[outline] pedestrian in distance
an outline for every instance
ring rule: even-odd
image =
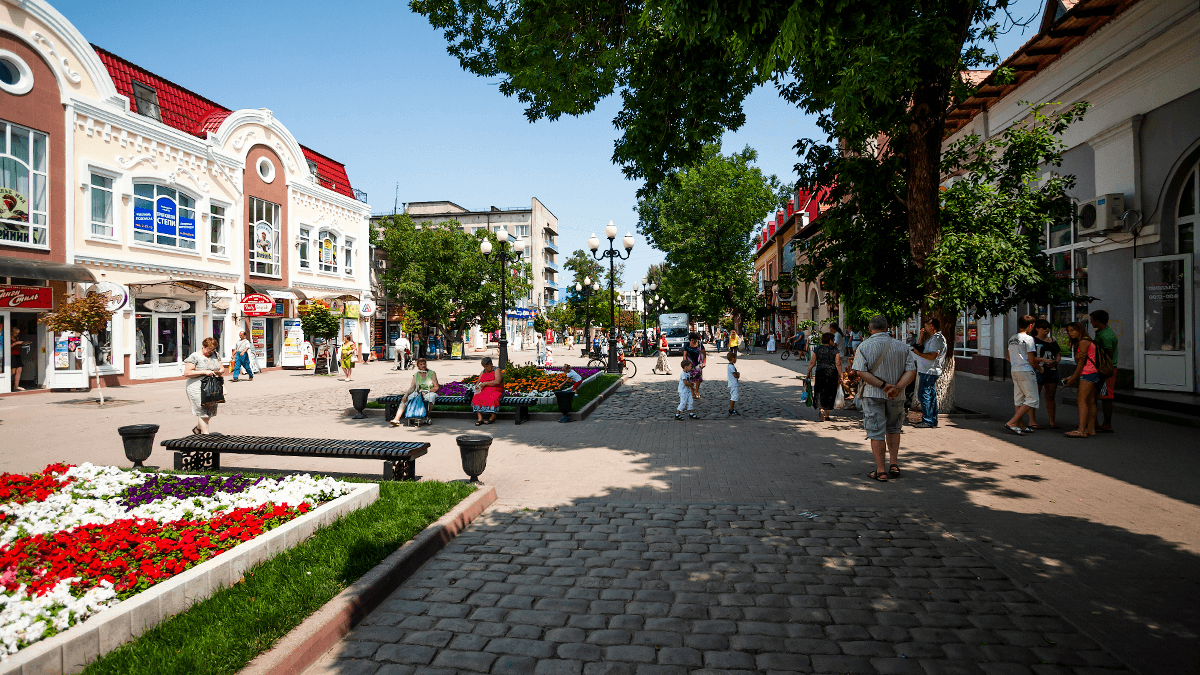
[[[683,421],[685,408],[689,417],[695,419],[698,417],[693,413],[694,405],[694,400],[691,379],[691,372],[693,368],[692,362],[685,358],[681,363],[681,374],[679,378],[677,391],[679,396],[679,402],[675,419]]]
[[[907,344],[888,335],[888,321],[883,315],[875,315],[868,323],[869,336],[856,351],[852,367],[864,385],[859,406],[863,412],[863,422],[877,468],[867,476],[881,482],[901,477],[898,454],[905,411],[904,401],[899,398],[905,388],[916,377],[916,361]],[[885,455],[890,455],[890,463],[885,467]]]
[[[401,330],[394,344],[395,350],[395,370],[401,370],[406,369],[408,365],[409,354],[411,350],[411,343]]]
[[[929,317],[924,323],[919,338],[920,344],[912,350],[916,357],[918,385],[917,395],[922,408],[922,422],[914,428],[936,428],[938,424],[937,382],[942,372],[942,367],[947,349],[946,340],[940,332],[940,321],[934,317]]]
[[[1068,387],[1078,385],[1077,401],[1079,412],[1079,425],[1077,430],[1066,432],[1065,436],[1073,438],[1084,438],[1096,435],[1095,425],[1097,412],[1096,395],[1102,381],[1102,377],[1097,367],[1098,348],[1095,342],[1088,336],[1086,328],[1078,322],[1070,322],[1066,327],[1071,347],[1076,363],[1076,370],[1063,384]]]
[[[843,363],[841,355],[834,344],[835,340],[833,332],[825,332],[821,338],[821,344],[815,349],[813,358],[809,362],[809,367],[805,377],[810,379],[815,368],[816,372],[813,395],[816,399],[815,403],[819,413],[819,421],[829,421],[829,411],[834,408],[837,392],[843,378]]]
[[[766,347],[766,351],[769,355],[776,351],[776,335],[777,334],[773,333],[769,335]]]
[[[690,373],[690,380],[694,399],[701,399],[699,390],[703,380],[703,372],[707,359],[706,348],[700,340],[700,335],[692,332],[689,336],[689,343],[684,349],[685,357],[692,365]]]
[[[1097,310],[1090,313],[1090,322],[1095,332],[1094,342],[1101,353],[1097,353],[1102,363],[1105,359],[1105,355],[1112,368],[1111,373],[1106,378],[1102,376],[1103,381],[1097,393],[1097,397],[1102,407],[1103,421],[1100,425],[1096,427],[1096,431],[1107,433],[1113,433],[1112,422],[1114,394],[1116,383],[1116,370],[1118,355],[1118,338],[1115,332],[1109,325],[1109,313],[1105,310]]]
[[[1032,335],[1035,323],[1034,316],[1024,315],[1018,319],[1018,331],[1008,340],[1006,358],[1010,365],[1010,371],[1013,383],[1015,413],[1012,418],[1005,424],[1005,428],[1018,436],[1033,432],[1033,428],[1021,426],[1024,419],[1031,410],[1036,410],[1039,405],[1038,389],[1036,371],[1040,366],[1042,360],[1037,357],[1035,340]]]
[[[735,408],[739,399],[739,387],[740,373],[736,366],[737,357],[735,352],[729,352],[727,355],[728,362],[727,367],[727,383],[729,391],[730,399],[728,416],[736,415],[741,416],[741,413]]]
[[[343,343],[340,349],[339,356],[340,366],[344,375],[344,381],[352,381],[352,372],[357,360],[357,345],[354,343],[351,335],[348,334],[343,337]]]
[[[26,390],[20,385],[23,368],[22,348],[32,343],[28,341],[20,340],[21,329],[17,326],[13,326],[10,344],[11,354],[10,368],[12,373],[12,380],[11,391],[17,392]]]
[[[1037,355],[1042,361],[1037,373],[1037,381],[1040,399],[1046,404],[1048,419],[1048,428],[1055,429],[1060,428],[1056,421],[1056,394],[1060,379],[1058,368],[1061,356],[1060,344],[1049,336],[1053,326],[1045,319],[1036,319],[1034,327],[1034,337]],[[1036,430],[1043,428],[1036,421],[1036,409],[1029,412],[1029,427]]]
[[[201,349],[188,356],[184,362],[184,376],[186,380],[185,390],[191,405],[191,412],[197,419],[197,425],[192,429],[193,434],[209,434],[209,420],[217,414],[217,403],[202,404],[201,388],[204,377],[221,377],[225,369],[217,353],[218,344],[215,338],[207,337],[202,342]]]
[[[738,349],[740,343],[740,339],[736,329],[731,331],[730,330],[729,343],[729,350],[734,353],[736,353]]]
[[[655,373],[671,375],[672,371],[669,367],[669,347],[667,339],[665,335],[660,335],[658,346],[657,362],[654,371]]]
[[[249,360],[252,346],[245,331],[239,331],[239,339],[234,348],[234,365],[232,375],[232,381],[235,382],[239,381],[240,371],[244,368],[249,380],[253,381],[254,377]]]

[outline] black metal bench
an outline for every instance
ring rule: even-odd
[[[400,406],[404,400],[404,395],[389,395],[376,398],[376,401],[384,405],[386,421],[390,422],[396,415]],[[426,417],[419,419],[412,419],[406,418],[406,422],[412,426],[418,426],[421,424],[431,424],[432,420],[430,414],[433,410],[433,406],[427,406],[427,413]],[[443,402],[443,397],[439,397],[436,402],[440,403]]]
[[[384,480],[416,480],[416,459],[426,454],[431,444],[422,442],[376,441],[220,435],[196,435],[175,439],[162,440],[161,445],[169,450],[174,450],[174,470],[203,470],[220,471],[220,453],[366,459],[380,459],[384,461],[383,474]]]
[[[500,406],[511,406],[517,408],[515,421],[515,425],[519,425],[530,419],[529,410],[530,406],[538,404],[539,399],[534,397],[502,397],[500,401]],[[440,396],[437,400],[438,404],[457,405],[465,405],[470,404],[470,398],[463,396]]]

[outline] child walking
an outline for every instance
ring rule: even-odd
[[[741,416],[741,413],[736,409],[736,405],[739,399],[739,390],[738,386],[740,377],[740,373],[736,366],[737,356],[736,352],[731,350],[727,355],[729,362],[727,366],[727,382],[729,390],[730,399],[728,416],[736,415]]]
[[[684,420],[684,415],[685,405],[689,417],[695,419],[699,418],[693,413],[694,401],[692,391],[690,376],[692,365],[691,361],[684,359],[681,364],[681,372],[678,386],[679,402],[675,419],[680,420]]]

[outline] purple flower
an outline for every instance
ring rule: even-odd
[[[185,477],[170,475],[151,474],[142,484],[129,487],[119,500],[128,511],[138,506],[156,502],[169,497],[184,499],[200,496],[211,497],[218,492],[222,493],[237,494],[263,481],[264,477],[253,479],[236,474],[227,478],[216,476],[203,476]]]

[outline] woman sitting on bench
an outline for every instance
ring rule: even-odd
[[[439,387],[436,372],[428,369],[426,358],[418,358],[416,362],[417,369],[408,388],[403,393],[403,399],[397,411],[395,418],[391,420],[391,426],[399,426],[407,409],[407,405],[412,395],[419,393],[424,399],[426,403],[426,416],[431,410],[436,400]]]

